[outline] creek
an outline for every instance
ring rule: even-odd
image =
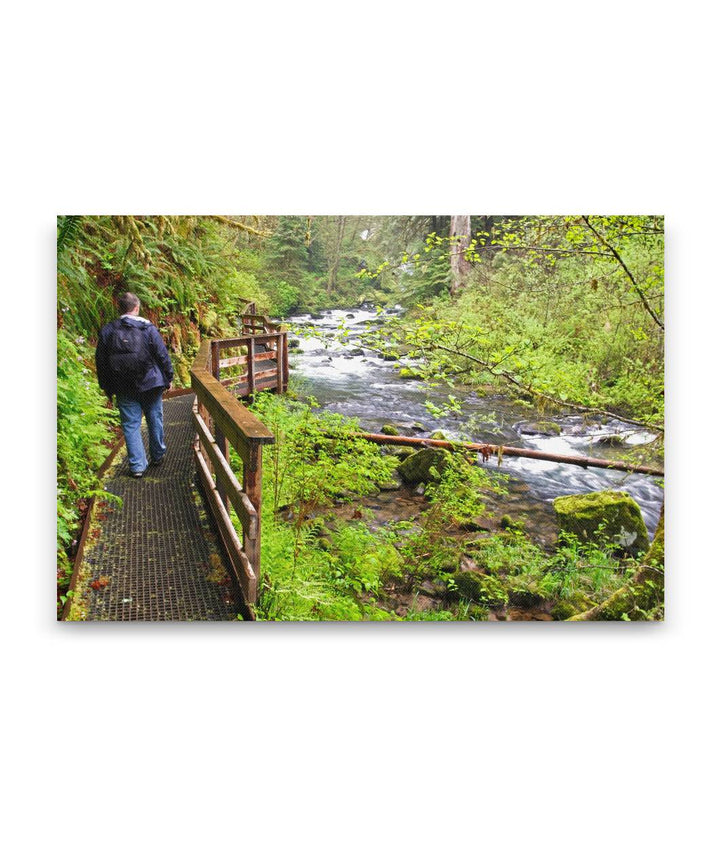
[[[364,345],[360,336],[369,330],[380,330],[386,317],[402,312],[401,308],[378,310],[365,305],[356,309],[327,310],[314,316],[300,315],[287,319],[300,347],[290,353],[291,373],[302,397],[312,396],[321,408],[357,419],[362,430],[378,433],[383,425],[391,423],[403,433],[425,438],[438,429],[449,438],[534,449],[555,453],[608,458],[612,459],[629,447],[649,443],[654,435],[619,420],[591,421],[572,413],[548,417],[499,395],[489,395],[439,386],[428,389],[421,381],[400,377],[399,368],[412,365],[409,360],[388,361]],[[555,537],[555,515],[551,501],[558,496],[610,489],[626,491],[638,502],[651,538],[655,530],[663,501],[663,489],[657,477],[521,458],[505,458],[499,466],[496,457],[480,465],[507,475],[507,493],[492,505],[496,517],[508,513],[515,519],[525,519],[528,534],[547,544]],[[425,402],[441,407],[450,392],[462,403],[462,413],[437,416],[428,411]],[[560,434],[546,429],[549,418],[560,427]],[[342,328],[347,335],[341,340],[335,337]]]

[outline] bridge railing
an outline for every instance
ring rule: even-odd
[[[261,385],[253,375],[255,346],[258,339],[272,339],[276,344],[275,388],[281,391],[286,377],[282,372],[282,348],[278,338],[283,333],[276,333],[269,336],[246,336],[236,339],[203,341],[190,373],[192,388],[196,395],[193,417],[197,433],[194,454],[199,477],[244,600],[250,611],[257,598],[257,588],[260,569],[262,446],[275,441],[272,432],[244,406],[220,380],[221,354],[224,348],[245,347],[247,351],[246,371],[248,376],[245,385],[251,393],[270,384]],[[233,469],[229,459],[229,446],[237,452],[242,462],[242,483]],[[242,527],[242,541],[238,535],[229,514],[232,506]]]

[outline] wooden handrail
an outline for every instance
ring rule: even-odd
[[[224,340],[204,340],[201,345],[190,372],[192,388],[196,396],[193,417],[197,433],[194,446],[194,454],[198,475],[245,603],[249,616],[253,617],[252,606],[256,602],[260,565],[262,446],[275,441],[272,432],[239,401],[220,381],[220,353],[225,344]],[[242,485],[233,471],[229,461],[229,446],[236,450],[242,461]],[[229,516],[230,505],[234,509],[242,528],[241,542]],[[275,375],[275,388],[282,390],[281,358],[277,356],[278,368]],[[254,337],[245,337],[251,353]]]

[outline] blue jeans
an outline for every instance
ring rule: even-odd
[[[116,399],[127,449],[130,472],[142,472],[149,466],[141,434],[142,415],[145,414],[149,437],[150,455],[152,461],[159,461],[165,453],[166,447],[164,440],[163,421],[162,388],[156,388],[132,397],[117,393]]]

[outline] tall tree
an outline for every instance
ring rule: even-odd
[[[471,231],[470,215],[452,215],[450,225],[450,264],[452,276],[451,287],[451,294],[456,295],[465,287],[471,267],[470,262],[466,259],[465,254],[470,243]]]

